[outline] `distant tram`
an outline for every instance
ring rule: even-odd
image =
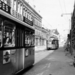
[[[34,46],[35,48],[34,43],[34,37],[35,31],[33,27],[34,26],[27,25],[27,24],[20,20],[12,16],[10,12],[10,7],[8,6],[0,0],[0,75],[13,75],[32,65],[34,64]],[[29,24],[31,23],[33,25],[33,24],[31,21]],[[4,4],[5,6],[2,5]],[[7,8],[8,10],[5,9]]]
[[[59,43],[58,39],[52,39],[48,41],[47,48],[48,50],[52,50],[50,49],[54,50],[58,49],[59,45]]]

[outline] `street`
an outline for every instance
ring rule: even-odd
[[[38,58],[40,58],[40,54],[43,58],[44,54],[46,54],[44,58],[40,59],[39,61],[35,63],[33,67],[32,67],[26,71],[21,74],[24,75],[75,75],[75,69],[73,65],[70,64],[73,62],[73,59],[68,56],[66,56],[64,51],[63,48],[61,48],[51,53],[50,51],[47,51],[39,52],[36,54],[36,58],[38,53]]]

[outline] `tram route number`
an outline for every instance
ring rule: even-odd
[[[7,50],[3,51],[3,64],[9,63],[10,61],[10,50]]]

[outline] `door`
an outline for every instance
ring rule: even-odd
[[[18,72],[24,69],[24,58],[25,60],[24,55],[24,34],[23,29],[19,28],[16,28],[16,47],[18,48],[17,51],[17,60],[18,68],[17,72]]]

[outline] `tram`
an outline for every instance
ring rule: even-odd
[[[51,39],[53,40],[49,40],[47,46],[47,50],[51,50],[51,49],[55,50],[58,49],[59,45],[58,40],[56,39]]]
[[[0,1],[0,75],[13,75],[34,64],[34,46],[35,48],[34,44],[35,40],[34,42],[34,37],[35,31],[33,27],[29,25],[28,25],[25,23],[19,20],[12,16],[10,12],[10,7],[8,6],[9,7],[5,7],[7,6],[6,4],[4,8],[3,6],[3,2]],[[9,10],[4,10],[7,8]]]

